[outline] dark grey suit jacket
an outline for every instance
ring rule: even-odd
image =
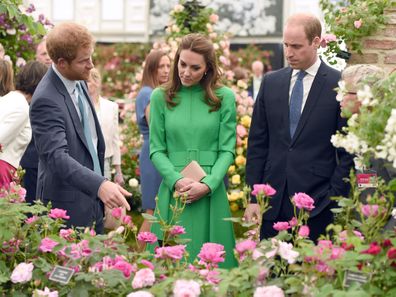
[[[342,179],[349,176],[349,172],[353,164],[352,156],[341,149],[334,148],[330,141],[331,136],[347,123],[340,115],[340,106],[336,99],[335,88],[340,77],[340,73],[322,62],[320,67],[315,77],[293,139],[290,137],[289,126],[289,90],[292,68],[284,68],[280,70],[268,73],[264,76],[258,96],[255,103],[248,143],[246,174],[246,183],[251,186],[255,184],[268,183],[277,190],[276,195],[269,200],[272,207],[263,217],[267,220],[274,220],[279,213],[283,197],[289,197],[298,192],[303,192],[311,196],[315,201],[315,207],[310,216],[317,216],[330,202],[329,197],[339,195],[347,195],[349,191],[349,184]]]
[[[94,222],[101,225],[103,218],[103,205],[98,200],[97,194],[101,183],[106,179],[102,176],[97,174],[93,171],[93,162],[85,138],[82,125],[74,104],[63,83],[51,67],[39,84],[33,96],[30,111],[30,117],[33,135],[39,157],[37,197],[47,203],[51,201],[53,208],[60,208],[65,209],[70,217],[67,223],[73,226],[92,226]],[[90,100],[88,100],[94,116],[98,139],[97,151],[103,174],[105,146],[103,137],[95,111]],[[85,83],[82,83],[86,98],[89,98]],[[102,207],[98,211],[98,205]]]

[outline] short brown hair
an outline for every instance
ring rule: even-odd
[[[58,25],[54,27],[47,36],[46,41],[46,45],[48,53],[52,61],[57,64],[59,59],[62,58],[66,60],[69,63],[75,59],[80,48],[84,48],[93,47],[95,42],[93,37],[86,27],[75,23],[70,22],[66,22]]]
[[[4,96],[5,95],[9,92],[13,90],[14,90],[14,77],[13,79],[14,74],[13,70],[12,65],[9,61],[4,60],[0,60],[0,96]]]
[[[309,42],[311,44],[315,38],[316,37],[322,38],[321,37],[322,27],[319,19],[315,16],[311,14],[301,13],[297,13],[299,14],[292,15],[287,21],[287,25],[302,25],[304,29],[304,31]]]
[[[221,106],[221,100],[216,95],[214,91],[215,89],[220,87],[219,81],[220,77],[220,70],[218,65],[214,47],[211,41],[203,35],[198,33],[192,33],[183,37],[175,56],[170,76],[170,81],[165,85],[166,99],[168,107],[176,106],[178,104],[172,99],[175,98],[176,92],[180,90],[182,84],[178,72],[178,66],[181,50],[189,50],[195,53],[202,55],[205,61],[207,69],[205,74],[201,80],[200,84],[204,90],[205,96],[205,103],[211,107],[210,111],[217,111]]]
[[[148,86],[152,88],[156,88],[160,84],[158,80],[158,75],[157,75],[160,62],[161,58],[167,54],[160,50],[152,50],[147,56],[145,60],[145,64],[144,66],[141,84],[141,87],[146,86]]]
[[[40,62],[36,61],[29,61],[26,65],[22,67],[18,74],[16,78],[16,89],[32,96],[37,86],[49,68],[44,64]]]

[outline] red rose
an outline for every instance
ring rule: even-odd
[[[396,248],[394,247],[393,247],[389,249],[387,253],[388,258],[391,259],[396,259]]]
[[[376,255],[380,253],[381,251],[381,247],[375,242],[373,243],[371,243],[369,248],[368,249],[361,252],[363,254],[367,254]]]

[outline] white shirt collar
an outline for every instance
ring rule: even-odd
[[[58,76],[61,80],[65,86],[69,94],[73,94],[76,87],[76,85],[77,81],[71,80],[68,79],[63,76],[57,69],[55,64],[53,62],[52,67],[52,68],[54,71]]]
[[[313,65],[312,65],[307,69],[304,71],[308,74],[314,77],[316,75],[321,64],[321,61],[318,57]],[[292,76],[293,76],[297,75],[300,71],[300,69],[293,69]]]

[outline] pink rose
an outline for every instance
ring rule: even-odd
[[[25,283],[31,280],[32,276],[32,272],[34,268],[34,265],[31,263],[27,263],[21,262],[23,263],[19,263],[14,269],[12,273],[10,278],[13,283]]]
[[[136,273],[132,282],[132,287],[135,289],[139,289],[145,287],[151,286],[154,284],[155,280],[155,275],[153,271],[151,269],[147,268],[143,268],[136,272]]]
[[[181,226],[175,225],[171,228],[170,233],[172,235],[176,235],[185,234],[185,228]]]
[[[298,225],[298,221],[296,217],[293,217],[289,222],[290,227],[294,227]]]
[[[43,252],[52,252],[53,248],[57,245],[59,244],[59,243],[47,237],[43,239],[42,238],[39,248],[39,250]]]
[[[111,212],[111,215],[118,220],[121,218],[122,214],[122,208],[120,207],[116,207],[118,208],[113,208]]]
[[[59,233],[59,236],[65,239],[66,240],[71,240],[72,238],[73,233],[74,235],[74,230],[72,229],[61,229]]]
[[[379,212],[379,205],[374,204],[374,205],[365,204],[361,206],[361,210],[364,216],[369,217],[374,217],[378,216]]]
[[[57,219],[70,219],[70,216],[67,215],[67,211],[62,209],[55,208],[50,210],[50,214],[48,215],[50,218]]]
[[[360,19],[355,21],[354,22],[354,27],[358,29],[362,26],[362,20]]]
[[[276,194],[276,190],[272,188],[269,184],[256,184],[252,186],[254,187],[253,188],[252,195],[257,196],[258,194],[262,194],[266,196],[272,196]]]
[[[160,247],[155,250],[156,255],[155,256],[156,258],[167,259],[171,259],[178,260],[182,259],[185,253],[185,249],[186,245],[176,245],[174,246]]]
[[[306,225],[304,225],[300,227],[298,233],[298,235],[304,238],[308,237],[310,233],[310,230],[308,226]]]
[[[256,248],[257,244],[255,241],[249,239],[237,243],[236,246],[236,250],[240,255],[248,251],[252,251]]]
[[[135,291],[137,292],[133,292],[127,295],[126,297],[154,297],[154,294],[153,296],[150,292],[144,291]]]
[[[114,264],[111,268],[122,272],[125,278],[129,278],[131,274],[135,269],[135,267],[126,261],[122,258],[121,257],[117,257]]]
[[[44,296],[49,297],[58,297],[58,291],[49,291],[51,290],[47,287],[46,286],[44,290],[35,289],[33,296],[44,297]]]
[[[126,225],[130,225],[132,222],[132,218],[130,217],[132,216],[126,215],[122,217],[122,223]]]
[[[219,18],[220,17],[216,14],[211,14],[209,17],[209,21],[214,24],[218,22]]]
[[[300,192],[301,193],[297,193],[293,196],[292,201],[298,209],[305,209],[309,211],[313,210],[315,208],[314,204],[314,200],[308,195]]]
[[[320,46],[324,48],[328,46],[326,45],[330,42],[337,41],[337,37],[333,34],[324,34],[321,41]]]
[[[273,224],[273,228],[278,231],[288,230],[290,227],[289,223],[287,222],[278,222]]]
[[[344,231],[340,232],[338,236],[340,241],[343,242],[345,242],[347,239],[347,230],[342,230]],[[362,240],[364,240],[364,238],[361,232],[357,231],[358,230],[353,230],[353,234],[357,237]]]
[[[202,247],[198,256],[200,259],[199,263],[202,264],[212,264],[216,267],[219,262],[224,262],[225,258],[224,257],[225,252],[224,250],[224,246],[220,244],[214,243],[204,243]]]
[[[199,284],[193,280],[186,280],[180,279],[182,280],[178,280],[174,283],[173,294],[174,297],[196,297],[200,296],[201,292]]]
[[[241,138],[245,138],[243,137],[247,136],[247,132],[245,127],[239,124],[238,124],[236,129],[237,133],[237,135]]]
[[[210,284],[215,284],[213,285],[219,284],[220,281],[220,277],[219,279],[220,272],[217,270],[201,269],[199,272],[199,274],[205,278]]]
[[[149,268],[152,270],[156,269],[155,268],[153,264],[149,261],[144,259],[143,258],[140,262],[140,263]]]
[[[37,221],[38,220],[38,216],[35,215],[31,217],[26,219],[25,222],[27,224],[31,224]]]
[[[284,293],[281,288],[278,287],[274,285],[269,286],[257,287],[255,291],[253,296],[256,297],[284,297]]]
[[[148,232],[140,232],[137,237],[138,240],[141,241],[148,243],[153,244],[157,242],[157,237],[154,233]]]
[[[344,249],[340,247],[333,247],[331,251],[331,254],[330,259],[334,260],[337,259],[341,258],[344,254],[345,253],[345,249]]]

